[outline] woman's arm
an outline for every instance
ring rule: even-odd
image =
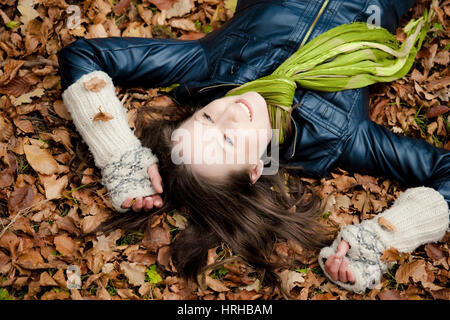
[[[61,50],[58,57],[63,91],[62,95],[64,103],[71,114],[74,123],[94,157],[95,163],[102,171],[102,182],[109,192],[112,206],[118,211],[125,211],[130,205],[130,197],[136,197],[136,202],[132,209],[140,210],[143,205],[147,209],[153,205],[151,195],[160,190],[160,186],[150,184],[147,168],[153,168],[157,160],[150,149],[143,147],[128,125],[125,109],[115,94],[115,82],[133,86],[162,86],[173,82],[184,82],[192,76],[190,63],[201,69],[201,62],[195,63],[196,58],[201,57],[199,47],[194,46],[195,42],[169,41],[155,39],[111,37],[113,38],[80,39]],[[98,118],[100,112],[108,116]],[[159,196],[154,196],[155,206]],[[146,197],[144,205],[142,197]],[[185,64],[187,69],[182,69]]]
[[[406,186],[426,186],[438,190],[450,206],[450,151],[440,148],[435,147],[423,140],[398,135],[391,132],[387,129],[368,119],[362,121],[347,141],[341,156],[338,161],[338,165],[358,171],[363,171],[369,173],[393,178]]]
[[[382,251],[393,247],[402,252],[411,252],[421,245],[426,243],[440,240],[448,228],[450,199],[450,151],[435,147],[423,140],[398,135],[368,119],[363,119],[346,141],[342,155],[338,161],[338,165],[355,170],[394,178],[405,186],[420,186],[407,189],[395,202],[391,207],[371,220],[364,220],[361,224],[344,226],[332,246],[321,250],[319,262],[328,278],[346,289],[362,293],[367,288],[372,288],[379,283],[380,277],[393,265],[381,260]],[[385,230],[377,223],[381,217],[395,226],[394,230]],[[348,252],[341,249],[347,246]]]
[[[150,87],[161,87],[170,85],[174,83],[180,83],[195,79],[200,80],[207,76],[207,66],[202,47],[198,41],[169,39],[159,39],[132,37],[109,37],[105,38],[79,39],[61,49],[58,55],[62,87],[62,92],[83,75],[96,70],[104,71],[111,77],[115,85]]]

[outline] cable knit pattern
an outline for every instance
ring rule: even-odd
[[[126,110],[115,94],[115,88],[111,79],[108,74],[102,71],[95,71],[84,75],[64,91],[62,95],[64,103],[69,112],[77,129],[93,155],[96,166],[102,170],[102,182],[108,190],[113,208],[120,212],[128,211],[120,207],[124,200],[129,197],[149,196],[156,193],[151,184],[146,170],[148,166],[158,161],[157,157],[149,149],[142,146],[139,140],[134,134],[127,122]],[[83,84],[93,78],[98,78],[105,81],[106,85],[97,92],[87,90]],[[94,116],[99,112],[99,106],[102,112],[111,114],[113,118],[107,121],[93,121]]]
[[[440,193],[431,188],[425,187],[409,188],[399,196],[391,207],[371,220],[366,220],[358,225],[350,225],[343,227],[331,246],[322,249],[319,256],[319,263],[327,277],[332,281],[345,289],[359,293],[363,293],[367,288],[371,289],[379,283],[381,276],[389,270],[395,263],[388,263],[381,261],[381,256],[384,250],[394,246],[398,251],[410,253],[418,247],[426,243],[438,241],[444,236],[449,224],[449,210],[446,202]],[[353,274],[356,280],[354,284],[333,281],[325,270],[325,262],[330,255],[336,254],[338,246],[341,240],[346,240],[351,245],[346,257],[349,261],[349,269]],[[386,219],[395,227],[396,231],[385,229],[377,222],[380,217]]]

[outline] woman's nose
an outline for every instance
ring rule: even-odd
[[[235,123],[240,121],[240,116],[238,106],[235,104],[230,104],[224,111],[222,116],[221,119],[222,120],[225,122],[231,122]]]

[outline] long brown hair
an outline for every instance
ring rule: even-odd
[[[128,230],[140,230],[148,228],[152,215],[168,212],[174,209],[184,209],[189,215],[189,222],[186,229],[177,234],[171,246],[172,260],[179,275],[189,279],[195,279],[205,265],[208,251],[222,241],[228,244],[234,253],[243,257],[255,268],[265,270],[265,282],[279,282],[273,269],[284,264],[275,261],[271,257],[277,238],[294,241],[305,248],[314,250],[329,244],[329,234],[317,220],[320,204],[320,198],[298,179],[290,182],[288,194],[283,167],[276,175],[262,175],[255,184],[251,185],[248,172],[237,172],[220,181],[197,175],[184,164],[176,165],[171,160],[172,143],[171,139],[172,133],[189,115],[188,113],[174,121],[160,120],[150,122],[139,133],[143,145],[150,148],[159,158],[159,171],[163,181],[163,206],[148,212],[136,213],[131,210],[127,213],[122,213],[103,223],[95,231],[109,232],[117,228]]]

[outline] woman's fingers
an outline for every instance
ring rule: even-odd
[[[329,256],[325,264],[325,267],[327,272],[331,277],[334,281],[338,280],[339,274],[339,270],[341,262],[341,259],[337,257],[335,256],[337,255],[332,255],[330,256]]]
[[[153,198],[151,197],[146,197],[144,200],[143,207],[144,205],[144,210],[147,211],[148,211],[153,208],[154,202]]]
[[[129,197],[131,198],[127,198],[122,204],[121,207],[125,209],[130,207],[133,200],[133,198]]]
[[[133,211],[137,212],[141,210],[142,209],[143,199],[142,197],[139,197],[135,198],[135,201],[132,207]]]
[[[348,281],[347,272],[348,264],[348,260],[344,258],[341,264],[340,263],[339,274],[339,281],[346,283]]]
[[[351,283],[355,283],[355,278],[353,274],[350,270],[349,271],[347,266],[347,277],[349,282]]]
[[[155,163],[147,168],[147,172],[150,178],[152,185],[154,189],[157,193],[161,193],[163,192],[162,183],[162,179],[159,173],[157,164]]]
[[[152,197],[153,199],[153,203],[155,207],[161,208],[163,202],[161,196],[157,195],[153,195]]]
[[[346,254],[348,251],[350,247],[348,242],[342,239],[337,248],[337,251],[336,256],[340,258],[343,258]]]

